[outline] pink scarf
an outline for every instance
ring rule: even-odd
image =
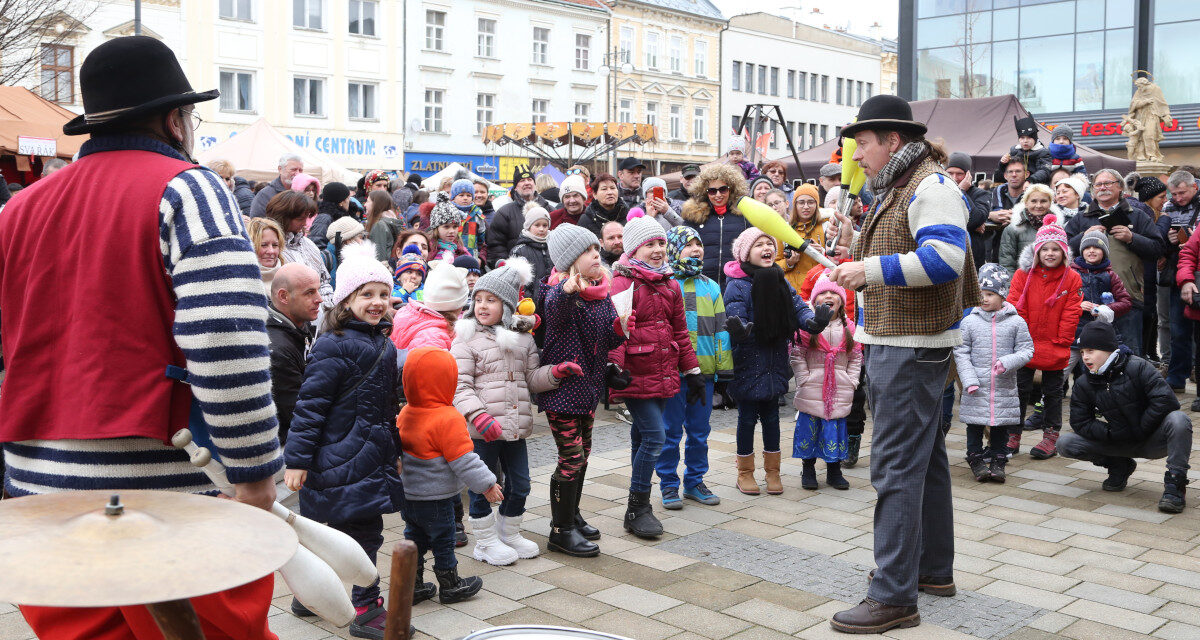
[[[823,331],[820,335],[814,336],[809,336],[808,346],[812,349],[814,337],[816,338],[817,347],[824,353],[824,360],[822,390],[822,398],[825,415],[830,417],[833,413],[837,390],[836,379],[836,361],[838,354],[845,352],[847,341],[844,336],[837,346],[830,345]],[[844,333],[844,324],[839,323]],[[856,343],[855,348],[861,348]]]
[[[578,293],[584,300],[592,301],[603,299],[609,295],[611,284],[611,277],[606,269],[604,270],[602,278],[593,284],[585,287]],[[555,286],[567,277],[566,273],[560,272],[553,268],[547,282],[547,286]]]

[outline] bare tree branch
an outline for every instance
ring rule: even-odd
[[[86,21],[97,11],[98,5],[94,0],[0,0],[0,85],[12,85],[26,82],[41,66],[41,45],[60,44],[73,37],[73,29]]]

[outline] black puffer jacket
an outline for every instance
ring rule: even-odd
[[[579,219],[579,226],[587,229],[600,238],[603,226],[609,222],[614,221],[619,222],[622,226],[626,223],[629,210],[629,206],[622,200],[618,199],[613,209],[609,210],[602,208],[597,200],[593,199],[584,210]]]
[[[242,214],[249,216],[251,213],[251,209],[255,194],[252,189],[249,182],[246,179],[239,176],[234,176],[234,187],[233,192]]]
[[[327,231],[330,224],[334,221],[349,214],[347,210],[342,209],[335,203],[322,200],[318,200],[318,214],[314,219],[308,233],[308,238],[322,250],[328,245]]]
[[[525,296],[533,300],[538,300],[538,291],[543,281],[550,275],[553,265],[548,252],[547,242],[535,240],[527,236],[521,235],[511,250],[510,257],[522,257],[529,262],[533,269],[533,280],[527,288]]]
[[[279,438],[282,444],[286,442],[295,406],[305,371],[305,359],[313,338],[312,324],[306,323],[303,327],[299,327],[271,305],[269,309],[267,324],[271,368],[272,396],[277,412],[279,427]]]
[[[1132,354],[1125,346],[1121,346],[1117,358],[1103,374],[1086,373],[1077,379],[1071,393],[1070,414],[1070,426],[1080,436],[1096,442],[1141,442],[1159,428],[1168,414],[1180,408],[1179,402],[1163,377],[1145,360]]]
[[[515,190],[509,190],[512,201],[499,208],[487,223],[486,241],[487,247],[486,257],[488,266],[494,267],[498,261],[506,259],[522,232],[524,223],[524,208],[526,201],[517,194]],[[545,199],[535,193],[532,198],[549,212],[551,208]]]

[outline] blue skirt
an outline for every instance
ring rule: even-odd
[[[846,459],[848,454],[848,436],[845,418],[833,419],[822,419],[799,411],[794,433],[793,458],[809,459],[820,458],[826,462],[840,462]]]

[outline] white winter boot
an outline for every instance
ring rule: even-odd
[[[497,566],[503,566],[513,564],[518,558],[518,552],[500,540],[495,514],[490,514],[483,518],[470,518],[471,527],[476,539],[473,556],[476,560]]]
[[[540,553],[538,544],[525,538],[521,535],[520,528],[523,516],[507,517],[497,513],[495,516],[499,533],[499,538],[502,543],[515,550],[519,558],[526,559],[537,557]]]

